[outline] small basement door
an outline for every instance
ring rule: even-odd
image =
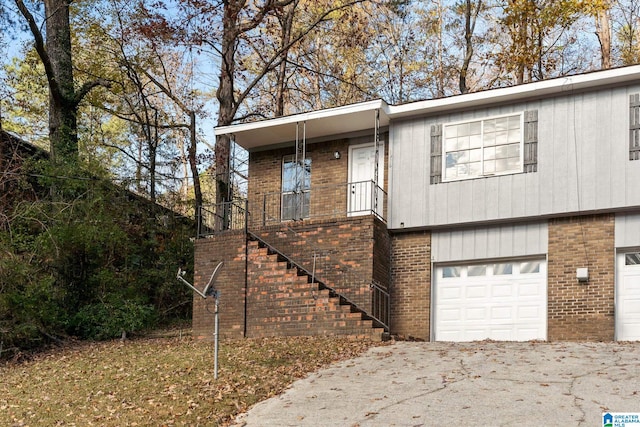
[[[617,278],[615,320],[616,340],[621,341],[625,341],[640,340],[640,252],[618,254]]]
[[[519,261],[478,264],[439,266],[435,270],[433,305],[434,341],[471,341],[488,339],[506,341],[547,340],[547,284],[546,261],[542,260]]]

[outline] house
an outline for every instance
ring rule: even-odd
[[[257,122],[216,128],[217,134],[228,134],[250,153],[247,201],[215,209],[203,208],[201,220],[209,226],[195,245],[196,283],[205,284],[216,261],[226,262],[217,283],[221,292],[221,335],[226,336],[259,336],[325,334],[379,337],[383,332],[432,341],[509,340],[640,340],[640,66],[631,66],[475,93],[394,106],[378,100]],[[212,320],[203,302],[194,301],[194,332],[200,336],[210,333]]]

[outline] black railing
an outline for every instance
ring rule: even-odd
[[[276,192],[263,194],[260,209],[263,213],[262,218],[254,214],[253,221],[261,221],[261,225],[267,225],[284,221],[295,220],[331,218],[372,214],[378,216],[381,220],[385,221],[384,208],[386,204],[386,192],[373,181],[360,181],[335,185],[315,186],[307,190],[295,192]]]
[[[247,200],[238,200],[236,201],[228,202],[211,205],[199,206],[197,213],[197,238],[204,237],[228,230],[241,230],[246,228],[248,220]]]

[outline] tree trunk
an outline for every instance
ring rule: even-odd
[[[45,0],[46,32],[46,49],[57,85],[58,90],[52,89],[50,81],[50,89],[49,128],[52,159],[57,162],[73,161],[77,160],[78,152],[77,127],[77,105],[75,99],[71,46],[71,37],[69,11],[70,0]]]
[[[219,103],[218,126],[226,126],[232,124],[236,108],[234,96],[234,87],[235,55],[238,32],[238,15],[244,1],[225,1],[223,16],[223,30],[221,46],[221,68],[217,98]],[[229,161],[230,151],[230,137],[226,135],[217,135],[215,149],[216,191],[216,204],[220,205],[231,201]],[[222,225],[226,227],[227,223]]]
[[[203,203],[203,199],[199,174],[197,168],[197,160],[196,153],[197,149],[196,128],[196,116],[194,111],[190,111],[189,114],[190,121],[189,125],[190,139],[190,144],[188,150],[188,159],[191,170],[192,178],[193,176],[195,214],[198,215],[198,209]]]
[[[601,66],[603,69],[607,69],[611,68],[611,34],[610,17],[609,13],[610,5],[609,1],[606,1],[604,7],[597,9],[595,20],[596,22],[596,33],[600,45],[601,57]]]
[[[465,19],[465,31],[464,35],[465,39],[465,53],[459,76],[459,87],[461,94],[469,93],[469,88],[467,80],[469,66],[474,52],[472,39],[475,28],[477,17],[482,7],[482,0],[478,0],[477,6],[474,12],[472,5],[472,0],[466,0],[464,9]]]
[[[287,70],[287,59],[289,50],[288,48],[283,51],[283,59],[278,68],[277,76],[275,117],[282,117],[285,113],[286,74]],[[295,0],[292,4],[284,8],[283,14],[279,18],[281,29],[281,47],[285,47],[289,45],[291,40],[291,33],[295,11],[299,0]]]

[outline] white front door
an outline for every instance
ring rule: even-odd
[[[375,186],[374,182],[375,176],[375,144],[366,144],[364,145],[349,146],[349,171],[348,204],[348,212],[349,216],[365,215],[372,213],[377,204],[376,213],[382,214],[383,210],[383,202],[384,198],[381,190]],[[378,175],[378,187],[382,187],[384,180],[384,146],[381,142],[379,146]]]
[[[433,305],[434,315],[434,341],[471,341],[489,339],[507,341],[547,340],[547,295],[546,262],[542,260],[508,260],[494,263],[442,266],[435,269]]]
[[[616,341],[635,341],[640,340],[640,251],[636,252],[618,254],[615,318]]]

